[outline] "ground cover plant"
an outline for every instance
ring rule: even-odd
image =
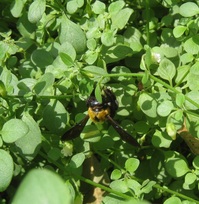
[[[0,197],[1,203],[54,203],[141,203],[188,204],[199,203],[198,185],[199,177],[199,121],[199,84],[198,80],[199,70],[198,54],[199,50],[199,8],[198,1],[166,0],[120,0],[116,1],[78,0],[71,1],[57,0],[0,0],[0,9],[0,118]],[[140,148],[135,147],[121,140],[117,132],[106,122],[102,124],[95,124],[89,121],[80,136],[72,141],[61,142],[60,137],[87,114],[86,100],[94,89],[96,98],[101,101],[101,90],[102,86],[111,87],[119,103],[119,108],[114,119],[141,144]]]

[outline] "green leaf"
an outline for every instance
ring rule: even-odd
[[[196,102],[199,103],[199,91],[194,91],[196,90],[192,91],[191,91],[186,94],[187,97]],[[186,99],[185,103],[185,107],[189,110],[196,110],[199,108],[197,107],[188,101]]]
[[[180,59],[183,65],[193,61],[194,58],[192,54],[190,53],[185,53],[181,55]]]
[[[182,204],[181,200],[177,197],[172,197],[168,198],[166,201],[165,200],[163,204]]]
[[[128,79],[131,80],[131,77],[127,78],[127,76],[122,76],[123,74],[127,74],[132,72],[126,67],[124,66],[115,66],[111,71],[111,73],[116,74],[118,74],[118,77],[114,79],[117,79],[119,81],[127,81]]]
[[[178,57],[178,53],[176,49],[172,47],[167,47],[169,46],[162,45],[160,48],[161,52],[160,50],[160,54],[162,51],[164,55],[168,58],[173,58]]]
[[[114,190],[122,193],[126,193],[128,191],[128,187],[125,181],[121,180],[115,180],[110,183],[110,187]]]
[[[141,109],[146,115],[150,117],[155,118],[157,117],[157,111],[156,113],[157,105],[157,101],[156,99],[152,94],[142,93],[139,98],[138,103]]]
[[[59,53],[64,53],[68,55],[73,60],[71,61],[75,61],[76,57],[76,52],[74,48],[71,43],[67,42],[63,42],[65,43],[62,43],[60,48],[59,49]]]
[[[98,81],[100,77],[106,74],[107,74],[106,70],[100,67],[94,66],[87,66],[85,67],[80,71],[85,74],[94,80]]]
[[[185,180],[183,184],[183,188],[189,190],[193,190],[195,187],[197,181],[197,177],[196,174],[191,172],[192,173],[187,173],[185,177]]]
[[[177,94],[176,95],[176,101],[175,101],[177,105],[177,106],[182,107],[185,102],[185,98],[184,94],[179,93]]]
[[[181,177],[186,174],[186,173],[190,171],[190,170],[187,163],[186,159],[181,155],[177,152],[171,151],[169,151],[164,153],[165,155],[165,166],[167,171],[172,177],[177,178]]]
[[[108,11],[112,14],[117,13],[125,6],[125,2],[123,1],[114,1],[116,2],[111,2],[111,3],[108,8]]]
[[[43,112],[43,123],[47,129],[51,131],[53,133],[57,133],[55,134],[61,133],[63,129],[64,129],[67,122],[68,116],[68,114],[65,108],[61,102],[52,99],[44,109]]]
[[[17,86],[18,86],[19,90],[19,94],[21,95],[30,94],[31,96],[32,92],[32,91],[34,87],[37,82],[37,80],[32,78],[25,78],[21,80],[20,80]]]
[[[66,54],[61,52],[60,55],[60,56],[62,60],[65,64],[68,68],[69,67],[74,66],[74,62],[70,56]]]
[[[199,12],[199,8],[197,4],[193,2],[187,2],[183,4],[180,6],[180,14],[185,17],[191,17],[197,15]]]
[[[157,108],[157,112],[160,116],[165,117],[169,115],[173,109],[174,107],[172,102],[168,100],[166,100],[162,102]]]
[[[99,83],[98,83],[95,89],[95,96],[98,102],[102,103],[102,91]]]
[[[74,196],[70,189],[72,188],[68,183],[64,183],[64,182],[60,177],[59,175],[49,170],[45,169],[34,169],[29,172],[24,179],[17,190],[12,202],[16,204],[28,203],[37,204],[42,204],[44,203],[53,204],[57,203],[62,204],[70,204],[74,203],[73,198]]]
[[[174,118],[175,116],[175,120],[179,121],[183,121],[184,115],[182,114],[184,114],[182,109],[177,109],[179,110],[175,111]],[[180,127],[176,128],[177,129],[181,128],[181,124],[180,123],[178,124],[179,126]]]
[[[0,79],[0,97],[5,97],[7,94],[7,92],[4,84]]]
[[[195,55],[198,54],[199,50],[199,37],[198,35],[194,35],[196,36],[191,37],[187,40],[185,41],[183,45],[185,50],[187,53]]]
[[[95,49],[97,45],[97,43],[95,39],[93,38],[89,39],[87,41],[87,46],[89,50],[95,50]]]
[[[77,10],[83,6],[84,2],[83,0],[70,0],[69,2],[68,0],[67,7],[67,11],[71,14],[75,13]]]
[[[122,174],[121,170],[117,169],[114,169],[111,174],[111,176],[110,176],[112,180],[117,180],[121,178]]]
[[[88,50],[85,55],[84,57],[86,62],[90,65],[94,64],[96,61],[98,57],[99,53],[97,52]]]
[[[85,159],[85,155],[83,153],[79,153],[77,154],[76,154],[72,157],[70,162],[69,165],[71,168],[77,168],[81,167]]]
[[[189,74],[190,66],[185,65],[183,66],[178,67],[177,71],[177,75],[175,79],[175,82],[181,84],[182,82],[186,82],[187,80],[186,79],[188,72]]]
[[[61,23],[61,29],[59,35],[59,39],[61,44],[65,42],[67,42],[71,44],[74,48],[78,54],[83,53],[86,48],[86,38],[85,33],[84,33],[79,25],[74,23],[67,18],[65,17],[67,16],[62,16]]]
[[[140,52],[143,48],[143,46],[141,42],[142,37],[142,33],[137,29],[135,28],[129,27],[125,30],[124,34],[125,40],[125,42],[129,43],[130,48],[134,51],[132,52]]]
[[[194,162],[192,162],[195,169],[199,169],[199,156],[196,156],[193,161]]]
[[[138,159],[134,158],[129,158],[125,163],[125,168],[129,173],[133,174],[139,166],[140,162]]]
[[[10,94],[14,94],[12,93],[16,90],[18,81],[17,77],[13,74],[12,73],[11,71],[6,69],[7,68],[4,68],[1,73],[0,76],[0,78],[4,85],[6,89],[8,95]]]
[[[41,19],[43,14],[44,14],[46,7],[46,0],[36,0],[33,2],[32,3],[29,8],[28,15],[28,20],[32,23],[36,23]]]
[[[51,148],[49,152],[48,153],[48,157],[54,161],[56,161],[60,158],[61,154],[60,149],[58,148]],[[66,155],[66,152],[63,152],[63,155],[65,153]]]
[[[118,12],[111,15],[112,25],[113,28],[122,29],[125,27],[130,17],[133,12],[133,9],[127,8],[125,8],[123,9]]]
[[[190,71],[187,78],[187,83],[190,89],[193,90],[199,90],[199,83],[198,79],[199,75],[199,62],[196,62],[190,69]]]
[[[104,59],[106,63],[109,63],[116,62],[127,57],[128,56],[132,55],[132,49],[128,46],[121,44],[117,44],[117,45],[107,49],[105,49],[101,52],[104,53],[105,59]]]
[[[52,95],[53,93],[53,87],[54,81],[55,79],[53,74],[48,72],[49,73],[45,73],[37,82],[37,83],[34,88],[36,94],[39,95]]]
[[[105,11],[106,6],[103,2],[97,1],[95,1],[92,6],[92,9],[95,14],[103,14]]]
[[[153,187],[156,183],[155,181],[151,181],[147,179],[148,180],[146,180],[142,183],[141,192],[143,193],[147,193],[151,192]]]
[[[173,31],[173,33],[175,37],[175,38],[179,38],[180,37],[184,34],[187,29],[187,27],[179,25],[180,26],[176,26]]]
[[[41,69],[45,69],[46,67],[47,66],[53,63],[54,60],[50,53],[43,49],[37,49],[33,51],[31,57],[31,59],[34,65],[38,66]]]
[[[177,131],[175,125],[172,123],[167,123],[166,126],[166,130],[169,136],[174,140],[176,139],[176,135]]]
[[[98,128],[97,129],[97,124],[95,125],[90,124],[92,125],[86,125],[83,130],[80,136],[86,141],[89,142],[98,142],[100,139],[102,135],[102,134]]]
[[[152,144],[156,147],[162,147],[169,148],[172,141],[171,137],[167,136],[169,135],[164,132],[157,130],[156,130],[152,138]]]
[[[125,182],[127,182],[128,187],[134,191],[135,193],[135,195],[140,196],[141,192],[141,187],[142,187],[140,183],[137,181],[133,179],[129,179]]]
[[[26,45],[24,46],[28,48],[32,42],[34,41],[30,40],[35,38],[35,34],[36,30],[37,29],[36,24],[32,24],[28,19],[27,15],[28,15],[26,11],[18,20],[18,29],[20,33],[23,36],[21,37],[25,37],[25,39],[21,39],[22,42],[21,43],[19,40],[20,44]]]
[[[160,77],[171,82],[176,73],[176,69],[174,64],[169,60],[165,58],[160,62],[160,64],[158,68],[158,73]]]
[[[104,32],[103,32],[101,36],[101,38],[102,44],[103,44],[108,47],[108,46],[112,46],[114,44],[115,40],[115,31],[111,30],[109,30]]]
[[[0,147],[4,146],[3,145],[3,141],[1,137],[0,138]]]
[[[24,113],[23,118],[22,116],[23,123],[24,121],[27,125],[29,129],[28,133],[23,137],[19,139],[15,142],[15,144],[18,149],[18,150],[22,156],[29,160],[30,160],[34,159],[37,154],[38,153],[41,142],[41,133],[40,129],[38,125],[34,120],[28,113]]]
[[[136,204],[150,204],[149,202],[145,201],[141,201],[134,198],[132,198],[128,199],[128,200],[116,197],[115,194],[111,194],[111,193],[109,194],[103,198],[103,203],[106,204],[117,204],[115,203],[120,204],[133,204],[131,203]]]
[[[141,134],[145,134],[149,131],[150,127],[145,121],[139,121],[134,124],[134,128],[136,132],[136,133]]]
[[[15,2],[14,0],[11,6],[11,10],[10,10],[13,16],[16,18],[20,17],[22,13],[22,11],[26,2],[28,1],[26,0],[16,0]]]
[[[2,149],[0,149],[0,182],[1,180],[0,185],[0,192],[2,192],[6,190],[6,189],[9,185],[13,176],[14,166],[13,160],[10,154],[4,150]]]
[[[3,125],[2,131],[1,129],[1,134],[4,142],[8,143],[12,143],[19,139],[23,137],[28,133],[29,129],[26,123],[19,119],[12,119],[8,121]]]

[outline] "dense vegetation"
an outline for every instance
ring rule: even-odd
[[[0,136],[0,197],[1,203],[8,203],[12,201],[16,204],[31,203],[65,203],[85,203],[102,199],[101,203],[141,203],[188,204],[199,203],[199,155],[199,144],[198,140],[199,134],[199,82],[198,78],[199,72],[199,8],[198,1],[174,0],[120,0],[116,1],[96,0],[33,0],[0,0],[0,9]],[[102,124],[95,124],[89,121],[79,138],[66,142],[61,142],[60,139],[64,132],[84,117],[87,113],[86,100],[94,89],[96,98],[101,100],[101,90],[102,86],[111,87],[119,103],[119,108],[114,119],[142,145],[140,149],[122,141],[116,131],[106,122]]]

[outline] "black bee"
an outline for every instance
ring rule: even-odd
[[[139,147],[140,145],[132,136],[123,129],[121,127],[113,118],[118,108],[118,103],[115,96],[112,91],[108,88],[104,88],[103,90],[102,101],[101,103],[97,101],[94,95],[94,93],[93,92],[89,98],[88,98],[86,103],[88,108],[88,115],[84,116],[86,117],[70,129],[63,135],[61,139],[64,141],[73,139],[79,136],[82,131],[84,128],[89,118],[94,122],[101,122],[108,121],[118,133],[120,135],[121,139],[125,141],[134,146]]]

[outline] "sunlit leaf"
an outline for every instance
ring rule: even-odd
[[[2,131],[1,129],[1,134],[4,142],[8,143],[12,143],[18,140],[18,139],[23,137],[28,133],[29,129],[29,128],[26,123],[19,119],[12,119],[8,121],[3,125]]]
[[[170,151],[166,152],[165,153],[165,160],[166,158],[165,166],[167,170],[168,173],[175,178],[181,177],[186,174],[186,173],[190,171],[190,169],[189,168],[186,160],[183,156],[176,152]]]
[[[6,151],[2,149],[0,149],[0,182],[1,180],[0,185],[0,192],[2,192],[6,190],[6,189],[9,185],[11,181],[13,174],[14,169],[14,165],[13,160],[10,154]]]
[[[198,5],[193,2],[187,2],[183,4],[180,6],[180,14],[185,17],[190,17],[198,14],[199,13],[199,9]]]
[[[59,202],[61,204],[66,204],[64,203],[72,204],[73,202],[73,196],[70,191],[71,187],[69,184],[64,183],[64,182],[59,175],[54,172],[51,171],[46,169],[34,169],[29,172],[26,176],[17,190],[17,193],[16,193],[12,202],[16,204],[26,203],[41,204],[45,202],[51,204]]]
[[[61,24],[61,28],[59,36],[59,39],[61,43],[68,42],[72,44],[75,49],[77,53],[81,53],[85,50],[86,46],[86,39],[85,35],[80,26],[74,23],[64,16],[62,18]]]
[[[41,19],[46,7],[46,1],[44,0],[36,0],[33,2],[32,3],[29,8],[28,14],[28,18],[31,23],[35,23],[39,21]]]

